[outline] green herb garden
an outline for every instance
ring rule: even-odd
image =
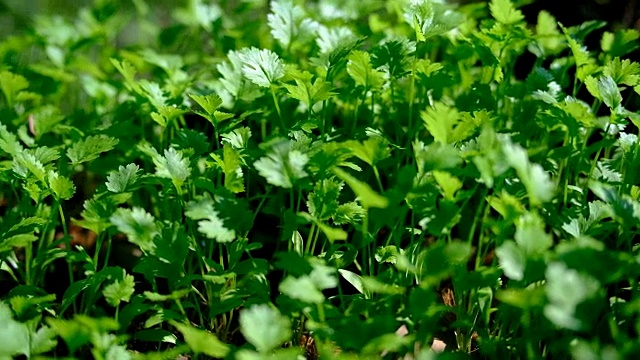
[[[640,46],[640,33],[593,21],[569,28],[544,11],[530,21],[511,0],[456,6],[433,0],[198,1],[174,5],[104,0],[64,16],[44,11],[30,15],[26,27],[0,40],[0,359],[411,359],[629,359],[640,355],[640,144],[640,63],[631,60]]]

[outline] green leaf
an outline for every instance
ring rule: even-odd
[[[71,147],[67,149],[67,156],[71,161],[74,166],[85,162],[97,159],[101,153],[112,150],[120,141],[116,139],[105,135],[94,135],[96,136],[91,136],[73,143]]]
[[[639,48],[638,39],[640,39],[640,32],[635,29],[621,29],[614,33],[608,32],[604,33],[601,40],[601,49],[610,55],[610,56],[619,57],[626,55]]]
[[[465,117],[454,108],[446,105],[440,102],[436,102],[425,111],[421,111],[421,116],[428,131],[434,137],[435,141],[444,144],[453,144],[463,140],[473,134],[477,126],[470,117]]]
[[[617,57],[605,64],[603,71],[604,75],[612,78],[618,84],[622,84],[630,86],[635,86],[640,84],[640,63],[632,62],[627,59],[622,60]]]
[[[189,94],[189,96],[201,106],[209,116],[214,116],[217,110],[222,104],[222,99],[216,94],[211,94],[202,96],[200,95]]]
[[[129,241],[134,244],[139,246],[142,251],[153,253],[156,247],[154,243],[154,237],[160,233],[155,222],[154,217],[143,209],[138,207],[133,207],[133,209],[118,208],[114,214],[109,219],[112,225],[116,226],[119,231],[127,235]]]
[[[348,56],[347,71],[348,73],[358,86],[362,86],[366,89],[376,90],[380,88],[384,81],[383,73],[372,67],[370,54],[363,51],[355,50]]]
[[[307,206],[311,215],[322,222],[335,215],[339,205],[338,202],[338,198],[342,189],[345,184],[329,179],[323,179],[315,184],[314,189],[308,196]]]
[[[576,316],[577,306],[596,295],[601,288],[601,284],[595,279],[589,276],[582,274],[575,270],[567,268],[565,264],[556,262],[548,265],[546,272],[546,292],[550,303],[544,307],[544,315],[553,323],[559,327],[578,331],[586,328],[584,322]]]
[[[284,75],[284,67],[277,54],[267,49],[260,49],[253,47],[251,48],[243,48],[238,54],[239,59],[242,61],[242,72],[246,78],[255,84],[262,87],[269,87]]]
[[[292,97],[302,102],[306,107],[310,108],[318,102],[326,100],[336,94],[331,91],[332,87],[330,83],[317,76],[313,83],[311,82],[312,74],[305,71],[303,72],[297,72],[291,75],[296,83],[296,85],[284,84],[283,85]]]
[[[333,172],[347,184],[354,192],[358,198],[357,199],[365,209],[373,208],[386,208],[388,205],[388,199],[378,194],[367,184],[358,180],[339,168],[334,168]]]
[[[359,205],[355,201],[339,205],[335,212],[335,213],[332,217],[334,225],[354,224],[362,220],[367,214],[366,210]]]
[[[171,147],[164,151],[164,155],[154,159],[154,162],[156,166],[156,175],[165,178],[171,179],[175,187],[178,189],[182,186],[191,173],[190,163],[188,159],[183,157],[183,153]]]
[[[442,191],[445,198],[450,200],[454,200],[456,192],[461,189],[463,185],[461,181],[447,172],[441,171],[433,171],[433,175],[435,179]]]
[[[464,17],[459,13],[442,4],[432,0],[412,0],[404,10],[403,17],[406,22],[413,27],[418,41],[426,41],[428,38],[444,34],[460,25],[464,21]]]
[[[229,144],[228,143],[223,146],[223,157],[221,158],[215,154],[211,155],[222,170],[225,176],[224,181],[224,186],[230,191],[234,193],[240,193],[245,190],[243,176],[242,166],[244,161],[241,153]]]
[[[621,106],[622,98],[620,91],[618,87],[612,77],[608,76],[601,76],[597,82],[598,92],[602,100],[611,110],[615,112]]]
[[[19,153],[23,151],[23,147],[19,142],[14,134],[10,133],[5,125],[0,124],[0,149],[9,154],[10,155],[14,156]]]
[[[380,136],[374,136],[362,142],[356,141],[354,140],[345,142],[344,146],[352,151],[354,155],[371,166],[375,166],[377,163],[390,157],[391,153],[391,149],[389,147],[389,141]]]
[[[63,176],[61,176],[56,172],[51,169],[48,173],[48,180],[49,186],[57,200],[68,200],[74,195],[75,191],[75,186],[71,180]]]
[[[355,273],[345,269],[338,269],[338,271],[342,277],[350,283],[360,294],[364,294],[364,287],[362,279],[362,277]]]
[[[275,0],[270,3],[271,7],[271,11],[267,16],[267,22],[271,30],[272,36],[285,48],[289,48],[292,43],[296,40],[303,41],[311,39],[319,24],[309,18],[305,18],[304,10],[300,6],[294,5],[293,0]]]
[[[510,0],[491,0],[489,6],[491,14],[497,21],[503,24],[507,25],[511,25],[520,22],[524,20],[524,16],[521,11],[516,9],[513,4]]]
[[[133,187],[139,178],[140,168],[136,164],[132,163],[125,166],[119,166],[117,171],[113,171],[108,174],[106,184],[107,190],[116,193],[120,193],[125,192]]]
[[[208,195],[206,196],[198,197],[197,199],[188,203],[186,208],[185,215],[194,220],[200,220],[198,223],[198,230],[210,239],[214,239],[219,242],[224,243],[233,241],[236,237],[235,231],[226,228],[223,222],[219,217],[219,213],[214,208],[214,202]]]
[[[522,280],[524,277],[524,273],[526,265],[526,255],[523,250],[518,247],[514,241],[506,241],[495,250],[499,260],[500,266],[503,270],[506,276],[514,280]]]
[[[261,354],[266,354],[276,349],[291,338],[292,334],[290,320],[284,316],[275,308],[266,304],[254,305],[240,312],[240,329],[246,340],[254,346]]]
[[[106,299],[107,303],[114,307],[118,307],[121,302],[129,302],[131,298],[135,291],[134,286],[135,285],[133,276],[126,273],[126,271],[122,268],[122,280],[116,280],[112,283],[108,285],[103,289],[102,293]]]
[[[204,354],[216,358],[224,358],[228,354],[230,350],[229,346],[218,339],[214,334],[204,330],[196,328],[186,324],[179,323],[175,321],[170,321],[171,325],[177,328],[182,334],[187,344],[192,351],[197,354]]]
[[[312,278],[308,275],[304,275],[297,278],[292,276],[286,277],[279,285],[279,291],[293,299],[312,304],[320,304],[325,301],[325,296],[323,294],[316,286]]]
[[[25,179],[32,175],[38,180],[43,183],[46,183],[46,172],[44,166],[35,156],[30,153],[26,152],[20,152],[14,156],[12,167],[13,170],[16,174]]]
[[[143,94],[142,89],[138,83],[135,78],[137,71],[134,66],[125,60],[121,62],[115,59],[111,58],[110,61],[118,71],[125,79],[125,83],[124,83],[128,90],[132,91],[141,95]]]
[[[248,141],[252,134],[250,128],[246,127],[242,127],[234,130],[232,132],[223,134],[221,135],[222,143],[226,143],[230,144],[233,148],[238,149],[243,149],[247,147]]]
[[[329,226],[305,212],[301,212],[297,214],[308,221],[313,222],[325,235],[331,244],[337,240],[347,240],[348,235],[345,231],[339,228],[334,228]]]
[[[539,216],[533,213],[527,213],[519,218],[516,224],[515,240],[519,247],[524,250],[525,254],[530,255],[541,255],[553,245],[553,237],[545,232],[545,224]]]
[[[290,141],[283,140],[276,143],[267,154],[267,156],[261,158],[254,162],[254,166],[260,175],[266,179],[270,184],[285,188],[291,188],[296,180],[306,177],[308,175],[305,169],[305,165],[309,162],[309,157],[305,154],[298,150],[291,150],[292,145]]]
[[[0,348],[0,358],[7,359],[12,359],[14,355],[23,355],[30,356],[30,332],[26,324],[21,323],[13,319],[13,315],[10,308],[7,304],[0,303],[0,325],[0,335],[3,340],[3,344]]]
[[[26,78],[20,75],[9,72],[9,71],[4,70],[0,72],[0,88],[1,88],[6,100],[9,107],[13,107],[15,101],[18,94],[29,87],[29,83]]]
[[[531,164],[528,158],[527,151],[517,144],[513,144],[506,140],[503,145],[503,151],[506,157],[507,162],[515,169],[518,176],[526,188],[531,204],[536,205],[549,201],[553,198],[555,191],[555,185],[546,171],[538,164]]]

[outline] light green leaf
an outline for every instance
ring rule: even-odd
[[[243,163],[243,158],[240,152],[227,143],[223,147],[223,157],[213,154],[211,155],[222,170],[225,176],[224,181],[224,186],[230,191],[234,193],[239,193],[245,191],[244,185],[242,165]]]
[[[437,1],[429,0],[412,0],[404,10],[403,17],[406,22],[413,27],[418,41],[426,41],[428,38],[444,34],[455,28],[463,22],[464,18],[461,14],[442,4]]]
[[[360,294],[364,294],[364,287],[363,283],[362,278],[361,276],[355,273],[348,270],[342,269],[338,269],[338,271],[342,277],[350,283]]]
[[[291,150],[292,142],[283,140],[275,144],[266,156],[254,162],[254,166],[260,175],[264,177],[270,184],[285,188],[291,188],[296,180],[306,177],[308,175],[305,169],[305,165],[309,162],[309,157],[305,154],[298,150]]]
[[[71,180],[64,176],[60,176],[56,171],[50,170],[48,173],[48,184],[54,195],[57,200],[68,200],[74,195],[75,191],[75,186]]]
[[[390,157],[391,153],[391,149],[389,147],[389,141],[380,136],[373,136],[362,142],[352,140],[344,143],[345,147],[351,149],[354,155],[371,166],[375,166],[377,163]]]
[[[279,291],[291,298],[297,300],[299,300],[306,303],[317,304],[324,302],[325,298],[323,294],[316,286],[310,276],[304,275],[297,278],[289,276],[279,284]]]
[[[549,201],[553,198],[555,191],[555,185],[546,171],[538,164],[531,164],[528,158],[527,151],[517,144],[512,144],[508,139],[503,142],[503,151],[506,157],[507,162],[515,169],[518,176],[526,188],[531,204],[536,205]]]
[[[106,187],[110,191],[116,193],[120,193],[125,192],[133,186],[139,178],[140,168],[136,164],[132,163],[125,166],[119,166],[117,171],[111,171],[107,177]]]
[[[19,153],[23,151],[23,147],[17,139],[15,135],[9,132],[6,126],[0,123],[0,149],[9,154],[10,155],[14,156]]]
[[[186,324],[179,323],[175,321],[170,321],[171,325],[177,328],[182,334],[187,344],[192,351],[197,354],[204,354],[211,357],[218,358],[222,358],[226,357],[230,350],[229,346],[221,341],[212,333],[205,330],[199,329]]]
[[[313,222],[325,235],[331,244],[337,240],[346,240],[348,236],[347,232],[339,228],[334,228],[322,222],[305,212],[301,212],[297,214],[309,221]]]
[[[134,244],[139,246],[145,252],[153,253],[156,247],[154,243],[154,238],[159,232],[154,217],[143,209],[135,206],[133,209],[118,208],[114,214],[109,219],[112,225],[116,226],[118,230],[127,235],[129,241]]]
[[[347,70],[348,73],[358,86],[362,86],[366,89],[375,90],[379,89],[382,85],[384,81],[384,73],[373,68],[371,61],[370,53],[358,50],[354,50],[348,57]]]
[[[164,156],[154,159],[154,162],[156,166],[156,175],[165,178],[171,179],[176,188],[180,188],[184,183],[186,179],[190,176],[191,172],[190,164],[188,159],[183,157],[182,152],[171,147],[164,151]]]
[[[219,242],[223,243],[232,241],[236,238],[235,231],[226,228],[223,222],[219,217],[219,213],[214,208],[214,202],[208,195],[199,197],[195,200],[188,203],[186,208],[185,215],[194,220],[200,220],[198,223],[198,230],[210,239],[214,239]]]
[[[604,103],[614,112],[621,106],[622,98],[620,91],[618,87],[612,77],[608,76],[601,76],[598,80],[597,84],[599,92]]]
[[[612,77],[617,84],[622,84],[630,86],[635,86],[640,84],[640,63],[632,62],[628,59],[621,60],[618,56],[612,60],[606,63],[603,70],[604,75]]]
[[[311,215],[315,218],[321,221],[324,221],[331,217],[336,213],[338,206],[338,197],[344,185],[345,184],[329,179],[323,179],[315,184],[314,189],[308,196],[307,206]]]
[[[436,102],[425,111],[421,111],[421,116],[428,131],[434,137],[435,141],[444,144],[453,144],[463,140],[472,135],[477,126],[471,117],[465,117],[454,108],[446,105],[440,102]]]
[[[277,54],[267,49],[260,49],[254,47],[250,48],[245,48],[239,51],[238,55],[243,64],[242,69],[244,76],[255,84],[262,87],[268,87],[272,85],[284,75],[284,67]]]
[[[513,4],[510,0],[491,0],[489,6],[491,14],[497,21],[503,24],[507,25],[511,25],[520,22],[524,20],[524,16],[521,11],[516,9]]]
[[[202,95],[189,94],[189,96],[201,106],[205,111],[208,115],[213,116],[217,110],[222,104],[222,99],[216,94],[212,94],[201,96]]]
[[[441,188],[445,198],[450,200],[454,200],[456,192],[461,189],[463,184],[458,178],[451,175],[450,173],[442,171],[433,171],[433,175],[440,188]]]
[[[35,156],[28,152],[24,151],[19,153],[14,156],[12,167],[13,171],[18,175],[23,178],[28,178],[30,174],[43,183],[46,183],[46,172],[44,166],[41,162],[37,160]]]
[[[367,214],[366,210],[360,206],[356,201],[339,205],[335,212],[335,213],[332,217],[334,225],[353,224],[363,219]]]
[[[333,170],[335,174],[345,182],[354,192],[358,198],[357,199],[366,210],[373,207],[378,208],[386,208],[388,205],[388,199],[385,197],[380,195],[376,192],[366,183],[360,181],[350,175],[346,172],[338,168],[334,168]]]
[[[82,140],[73,143],[73,144],[67,151],[67,156],[71,161],[73,166],[84,162],[91,161],[98,158],[101,153],[112,150],[120,141],[116,139],[102,134],[100,135],[90,136]]]
[[[12,359],[14,355],[26,355],[27,359],[31,356],[30,345],[30,332],[27,325],[14,320],[10,307],[6,304],[0,302],[0,325],[0,336],[3,340],[2,346],[0,346],[0,358],[5,359]]]
[[[26,78],[20,75],[9,72],[9,71],[4,70],[0,72],[0,87],[5,97],[7,104],[11,107],[13,106],[15,101],[18,94],[29,87],[29,83]]]
[[[119,72],[124,77],[125,81],[124,85],[126,86],[128,90],[132,91],[141,95],[143,95],[143,92],[138,82],[135,78],[137,71],[134,66],[125,60],[121,62],[113,58],[109,60]]]
[[[526,255],[523,250],[518,247],[514,241],[506,241],[496,249],[496,254],[498,257],[500,266],[503,270],[505,275],[510,278],[518,281],[523,279],[526,265]]]
[[[112,283],[108,285],[103,289],[102,293],[106,299],[107,303],[114,307],[118,307],[121,302],[129,302],[135,290],[134,288],[135,284],[133,276],[126,273],[125,269],[122,269],[123,276],[122,280],[116,280]]]
[[[247,147],[248,141],[252,134],[250,128],[246,127],[240,127],[242,128],[235,129],[230,133],[226,133],[221,135],[222,143],[226,143],[230,144],[233,148],[238,149],[243,149]]]
[[[312,73],[306,72],[297,72],[292,75],[297,85],[283,84],[284,86],[292,97],[300,101],[309,108],[313,107],[318,102],[326,100],[336,94],[331,91],[332,87],[330,83],[319,77],[318,77],[311,83]]]
[[[294,4],[292,0],[276,0],[271,2],[271,11],[267,16],[267,22],[271,30],[272,35],[284,48],[288,48],[295,40],[302,41],[312,38],[315,32],[318,27],[318,23],[306,17],[302,8]]]
[[[527,255],[541,255],[553,245],[553,237],[545,232],[545,224],[541,218],[537,214],[531,213],[527,213],[519,218],[516,224],[515,240],[519,247],[523,249]]]
[[[290,320],[284,316],[275,308],[266,304],[254,305],[247,309],[240,311],[240,329],[246,340],[250,343],[261,353],[266,354],[278,348],[292,336]]]
[[[589,276],[582,274],[575,270],[567,268],[563,263],[554,262],[548,265],[546,272],[546,293],[550,303],[544,307],[544,315],[553,323],[559,327],[577,331],[582,330],[584,325],[580,319],[575,316],[576,309],[581,303],[597,294],[601,287],[597,280]]]

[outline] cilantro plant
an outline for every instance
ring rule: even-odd
[[[0,357],[125,359],[144,358],[310,359],[472,357],[496,359],[545,358],[632,358],[640,354],[639,178],[640,64],[636,62],[640,33],[631,29],[612,30],[598,20],[567,27],[544,10],[529,22],[514,0],[498,0],[461,6],[433,0],[208,1],[194,0],[171,6],[99,0],[71,16],[43,13],[18,21],[28,27],[0,39],[0,334]]]

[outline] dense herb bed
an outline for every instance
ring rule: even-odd
[[[0,360],[14,356],[112,359],[239,358],[459,358],[631,358],[640,354],[638,222],[640,218],[638,144],[640,65],[625,58],[639,47],[637,30],[604,31],[597,21],[566,29],[545,11],[530,25],[509,0],[454,8],[431,0],[287,1],[220,1],[213,5],[195,0],[183,8],[159,10],[138,1],[128,4],[102,0],[70,19],[52,15],[34,17],[32,30],[0,41],[0,300]],[[594,33],[601,37],[599,49],[582,45]],[[445,352],[437,354],[431,347],[435,339]]]

